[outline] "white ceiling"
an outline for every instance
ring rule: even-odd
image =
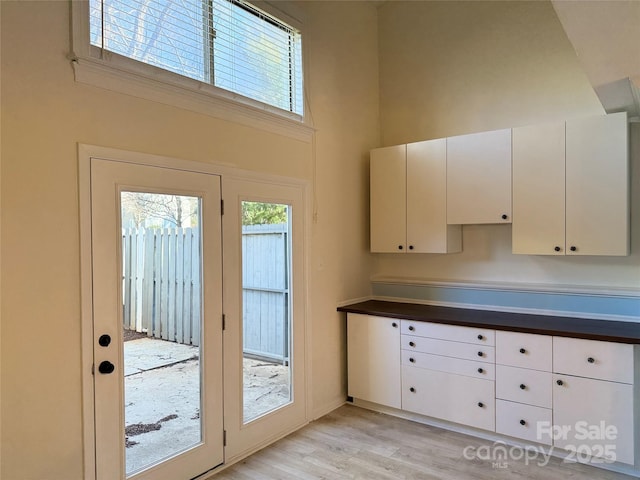
[[[560,21],[577,54],[578,58],[594,89],[607,112],[626,110],[633,117],[640,117],[640,0],[602,0],[598,1],[578,0],[551,0]]]

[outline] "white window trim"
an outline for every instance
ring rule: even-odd
[[[307,114],[303,117],[229,91],[106,51],[90,45],[89,28],[89,0],[71,1],[72,15],[72,52],[71,57],[76,82],[82,83],[184,109],[267,131],[311,143],[314,129]],[[279,10],[274,14],[299,30],[300,23]],[[259,6],[266,11],[274,9],[264,2],[259,2]]]

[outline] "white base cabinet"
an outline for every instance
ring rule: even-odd
[[[523,440],[566,450],[569,458],[598,464],[615,462],[640,467],[640,345],[590,340],[398,319],[348,313],[348,394],[357,399]]]
[[[382,405],[395,408],[401,408],[400,341],[400,321],[389,318],[357,314],[349,314],[347,326],[348,380],[348,396],[364,399]]]
[[[554,445],[568,450],[580,456],[594,456],[606,460],[634,464],[634,443],[633,386],[628,384],[554,374],[553,405]]]

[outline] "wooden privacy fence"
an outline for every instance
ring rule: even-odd
[[[201,295],[199,230],[195,228],[131,229],[123,229],[123,322],[126,329],[147,333],[150,337],[192,345],[199,345],[200,337]],[[242,238],[243,324],[244,353],[257,357],[284,362],[288,361],[289,327],[289,253],[287,224],[244,226]]]
[[[200,234],[198,228],[164,228],[160,229],[123,229],[123,322],[125,328],[146,333],[150,337],[198,346],[200,338],[201,296],[200,259]]]
[[[288,229],[286,224],[244,225],[242,239],[243,325],[243,346],[245,354],[286,363],[289,355],[289,263]]]

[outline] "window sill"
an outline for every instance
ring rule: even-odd
[[[165,75],[171,79],[153,77],[113,65],[105,61],[88,57],[83,57],[72,60],[76,82],[82,83],[188,110],[259,129],[309,143],[311,142],[314,128],[307,124],[295,114],[277,113],[270,107],[224,90],[172,74]]]

